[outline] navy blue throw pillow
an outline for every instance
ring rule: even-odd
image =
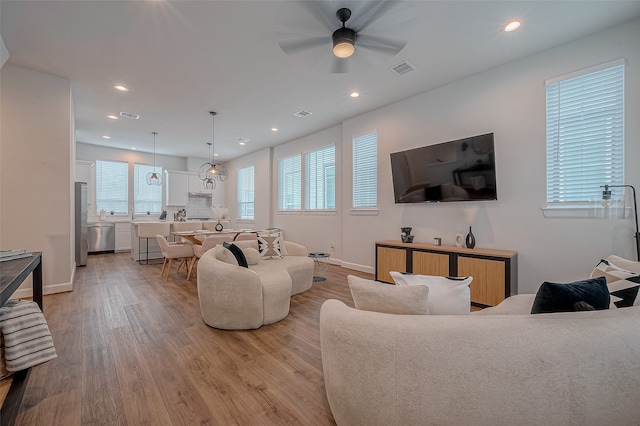
[[[609,309],[610,300],[610,296],[605,277],[600,277],[567,284],[544,282],[537,292],[531,311],[532,314],[560,312],[572,312],[577,309],[573,306],[581,302],[590,305],[593,309],[598,310]]]
[[[223,247],[224,247],[230,250],[231,252],[235,257],[237,261],[239,266],[243,267],[248,268],[248,264],[245,256],[242,250],[236,245],[231,243],[225,242],[223,242]]]

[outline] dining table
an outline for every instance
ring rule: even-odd
[[[171,232],[174,236],[183,238],[197,245],[202,245],[204,238],[211,235],[226,235],[231,236],[231,240],[234,241],[242,234],[256,234],[261,231],[256,230],[246,229],[223,229],[222,231],[208,230],[201,230],[179,231]]]

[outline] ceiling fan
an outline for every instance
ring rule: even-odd
[[[412,2],[385,0],[343,2],[303,0],[295,2],[289,2],[280,14],[277,29],[278,42],[284,53],[291,57],[301,58],[313,68],[336,73],[344,73],[380,63],[396,55],[404,48],[413,29],[414,17]]]

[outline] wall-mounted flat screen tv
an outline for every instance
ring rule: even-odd
[[[462,139],[431,145],[390,154],[395,203],[446,202],[492,200],[497,200],[494,142],[494,133],[490,133]]]

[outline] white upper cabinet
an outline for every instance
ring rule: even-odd
[[[190,173],[181,171],[165,170],[165,180],[164,184],[166,192],[165,196],[166,206],[185,206],[188,204],[189,178]]]
[[[188,192],[191,193],[203,194],[207,194],[212,191],[204,188],[203,182],[196,173],[190,173],[188,177]]]

